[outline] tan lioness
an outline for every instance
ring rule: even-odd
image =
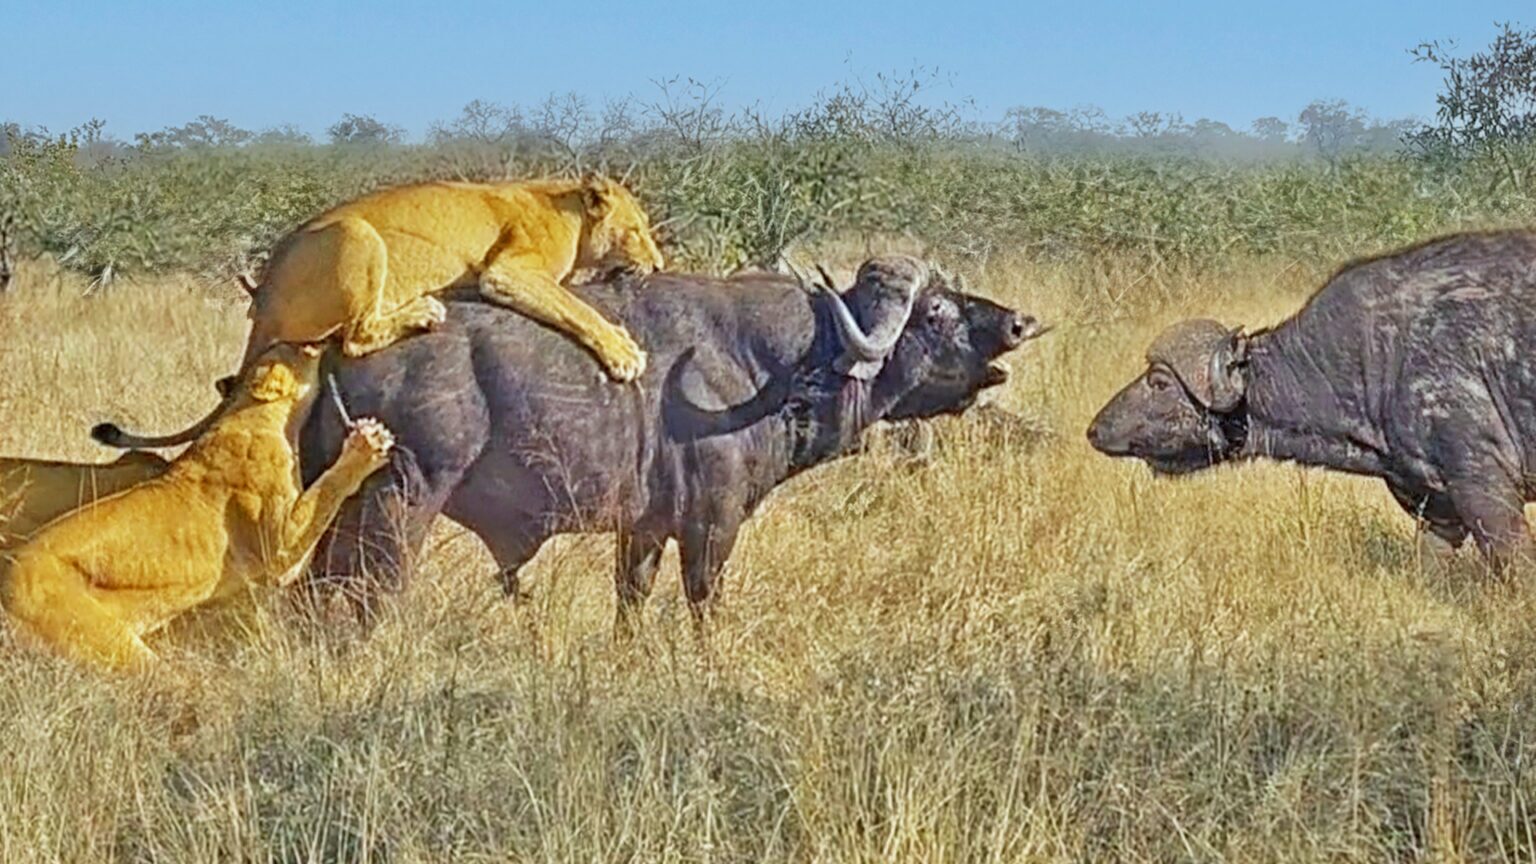
[[[164,473],[171,463],[152,452],[133,450],[108,463],[83,463],[67,461],[0,457],[0,552],[19,546],[46,524],[66,513]],[[235,378],[230,376],[218,380],[215,386],[221,398],[229,397]]]
[[[167,460],[149,452],[129,451],[113,462],[96,464],[19,458],[0,458],[0,552],[19,545],[52,520],[83,505],[105,497],[162,474],[170,464]]]
[[[643,373],[646,356],[623,327],[608,321],[562,285],[576,270],[630,269],[648,273],[664,266],[644,211],[627,188],[601,178],[489,184],[429,182],[380,190],[321,214],[277,242],[259,285],[250,283],[252,328],[241,369],[274,341],[311,342],[339,335],[344,353],[355,357],[381,349],[411,332],[441,324],[446,311],[434,292],[474,285],[485,297],[568,334],[592,352],[616,381],[631,381]],[[166,447],[188,442],[213,422],[223,405],[193,427],[166,437],[131,436],[112,424],[99,425],[92,433],[100,442],[119,447]]]
[[[197,605],[235,593],[251,582],[283,586],[295,579],[344,500],[386,462],[393,437],[372,419],[356,422],[336,462],[307,490],[301,487],[295,439],[316,393],[321,346],[280,343],[262,354],[234,388],[228,411],[160,475],[56,520],[14,551],[8,566],[0,559],[0,604],[21,631],[73,659],[112,669],[144,668],[157,659],[141,638]]]

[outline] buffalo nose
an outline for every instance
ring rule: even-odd
[[[1117,448],[1112,447],[1106,438],[1101,420],[1096,417],[1089,425],[1087,429],[1087,438],[1089,442],[1096,450],[1106,453],[1115,452]]]
[[[1103,454],[1114,456],[1129,455],[1130,449],[1127,443],[1111,440],[1106,432],[1100,418],[1096,417],[1088,426],[1086,436],[1092,447]]]
[[[1006,348],[1010,349],[1018,347],[1032,335],[1038,328],[1038,322],[1033,316],[1011,313],[1007,321],[1004,330],[1004,340]]]

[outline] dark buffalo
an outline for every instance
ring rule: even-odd
[[[499,565],[505,590],[516,592],[518,571],[552,534],[616,530],[620,536],[617,582],[621,616],[646,598],[667,539],[679,541],[687,598],[699,613],[707,606],[742,523],[772,489],[790,476],[851,449],[867,425],[882,418],[920,417],[963,410],[980,391],[1006,381],[1006,369],[991,362],[1040,332],[1035,319],[951,288],[942,276],[914,258],[888,257],[867,261],[847,293],[807,291],[793,279],[762,273],[726,279],[658,273],[635,283],[586,285],[576,292],[610,319],[621,321],[649,352],[650,364],[637,387],[606,382],[580,346],[508,310],[478,302],[451,302],[446,325],[369,357],[337,362],[336,379],[352,415],[378,417],[395,433],[400,458],[348,505],[314,559],[315,580],[339,579],[355,589],[394,585],[433,518],[444,513],[483,538]],[[303,462],[327,465],[344,438],[339,410],[317,411],[305,431]]]
[[[1495,567],[1530,551],[1522,503],[1536,499],[1536,262],[1536,232],[1515,231],[1458,235],[1344,267],[1291,320],[1248,336],[1210,321],[1187,321],[1170,327],[1151,345],[1147,370],[1103,407],[1087,431],[1093,446],[1110,455],[1139,457],[1160,473],[1179,474],[1234,460],[1265,456],[1383,478],[1399,504],[1442,540],[1458,547],[1470,534]]]

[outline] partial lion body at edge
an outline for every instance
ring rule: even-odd
[[[0,458],[0,552],[17,547],[50,522],[65,514],[163,474],[170,465],[168,461],[152,453],[132,451],[109,463],[86,463],[16,458]]]

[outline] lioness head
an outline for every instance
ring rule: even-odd
[[[585,182],[583,189],[586,227],[582,248],[578,250],[577,267],[604,270],[622,269],[647,273],[664,268],[664,260],[651,234],[649,220],[644,210],[630,191],[620,184],[607,178],[594,178]]]
[[[237,402],[266,403],[281,401],[304,402],[315,393],[323,345],[316,343],[280,343],[273,345],[260,355],[243,378],[244,388],[237,396]]]

